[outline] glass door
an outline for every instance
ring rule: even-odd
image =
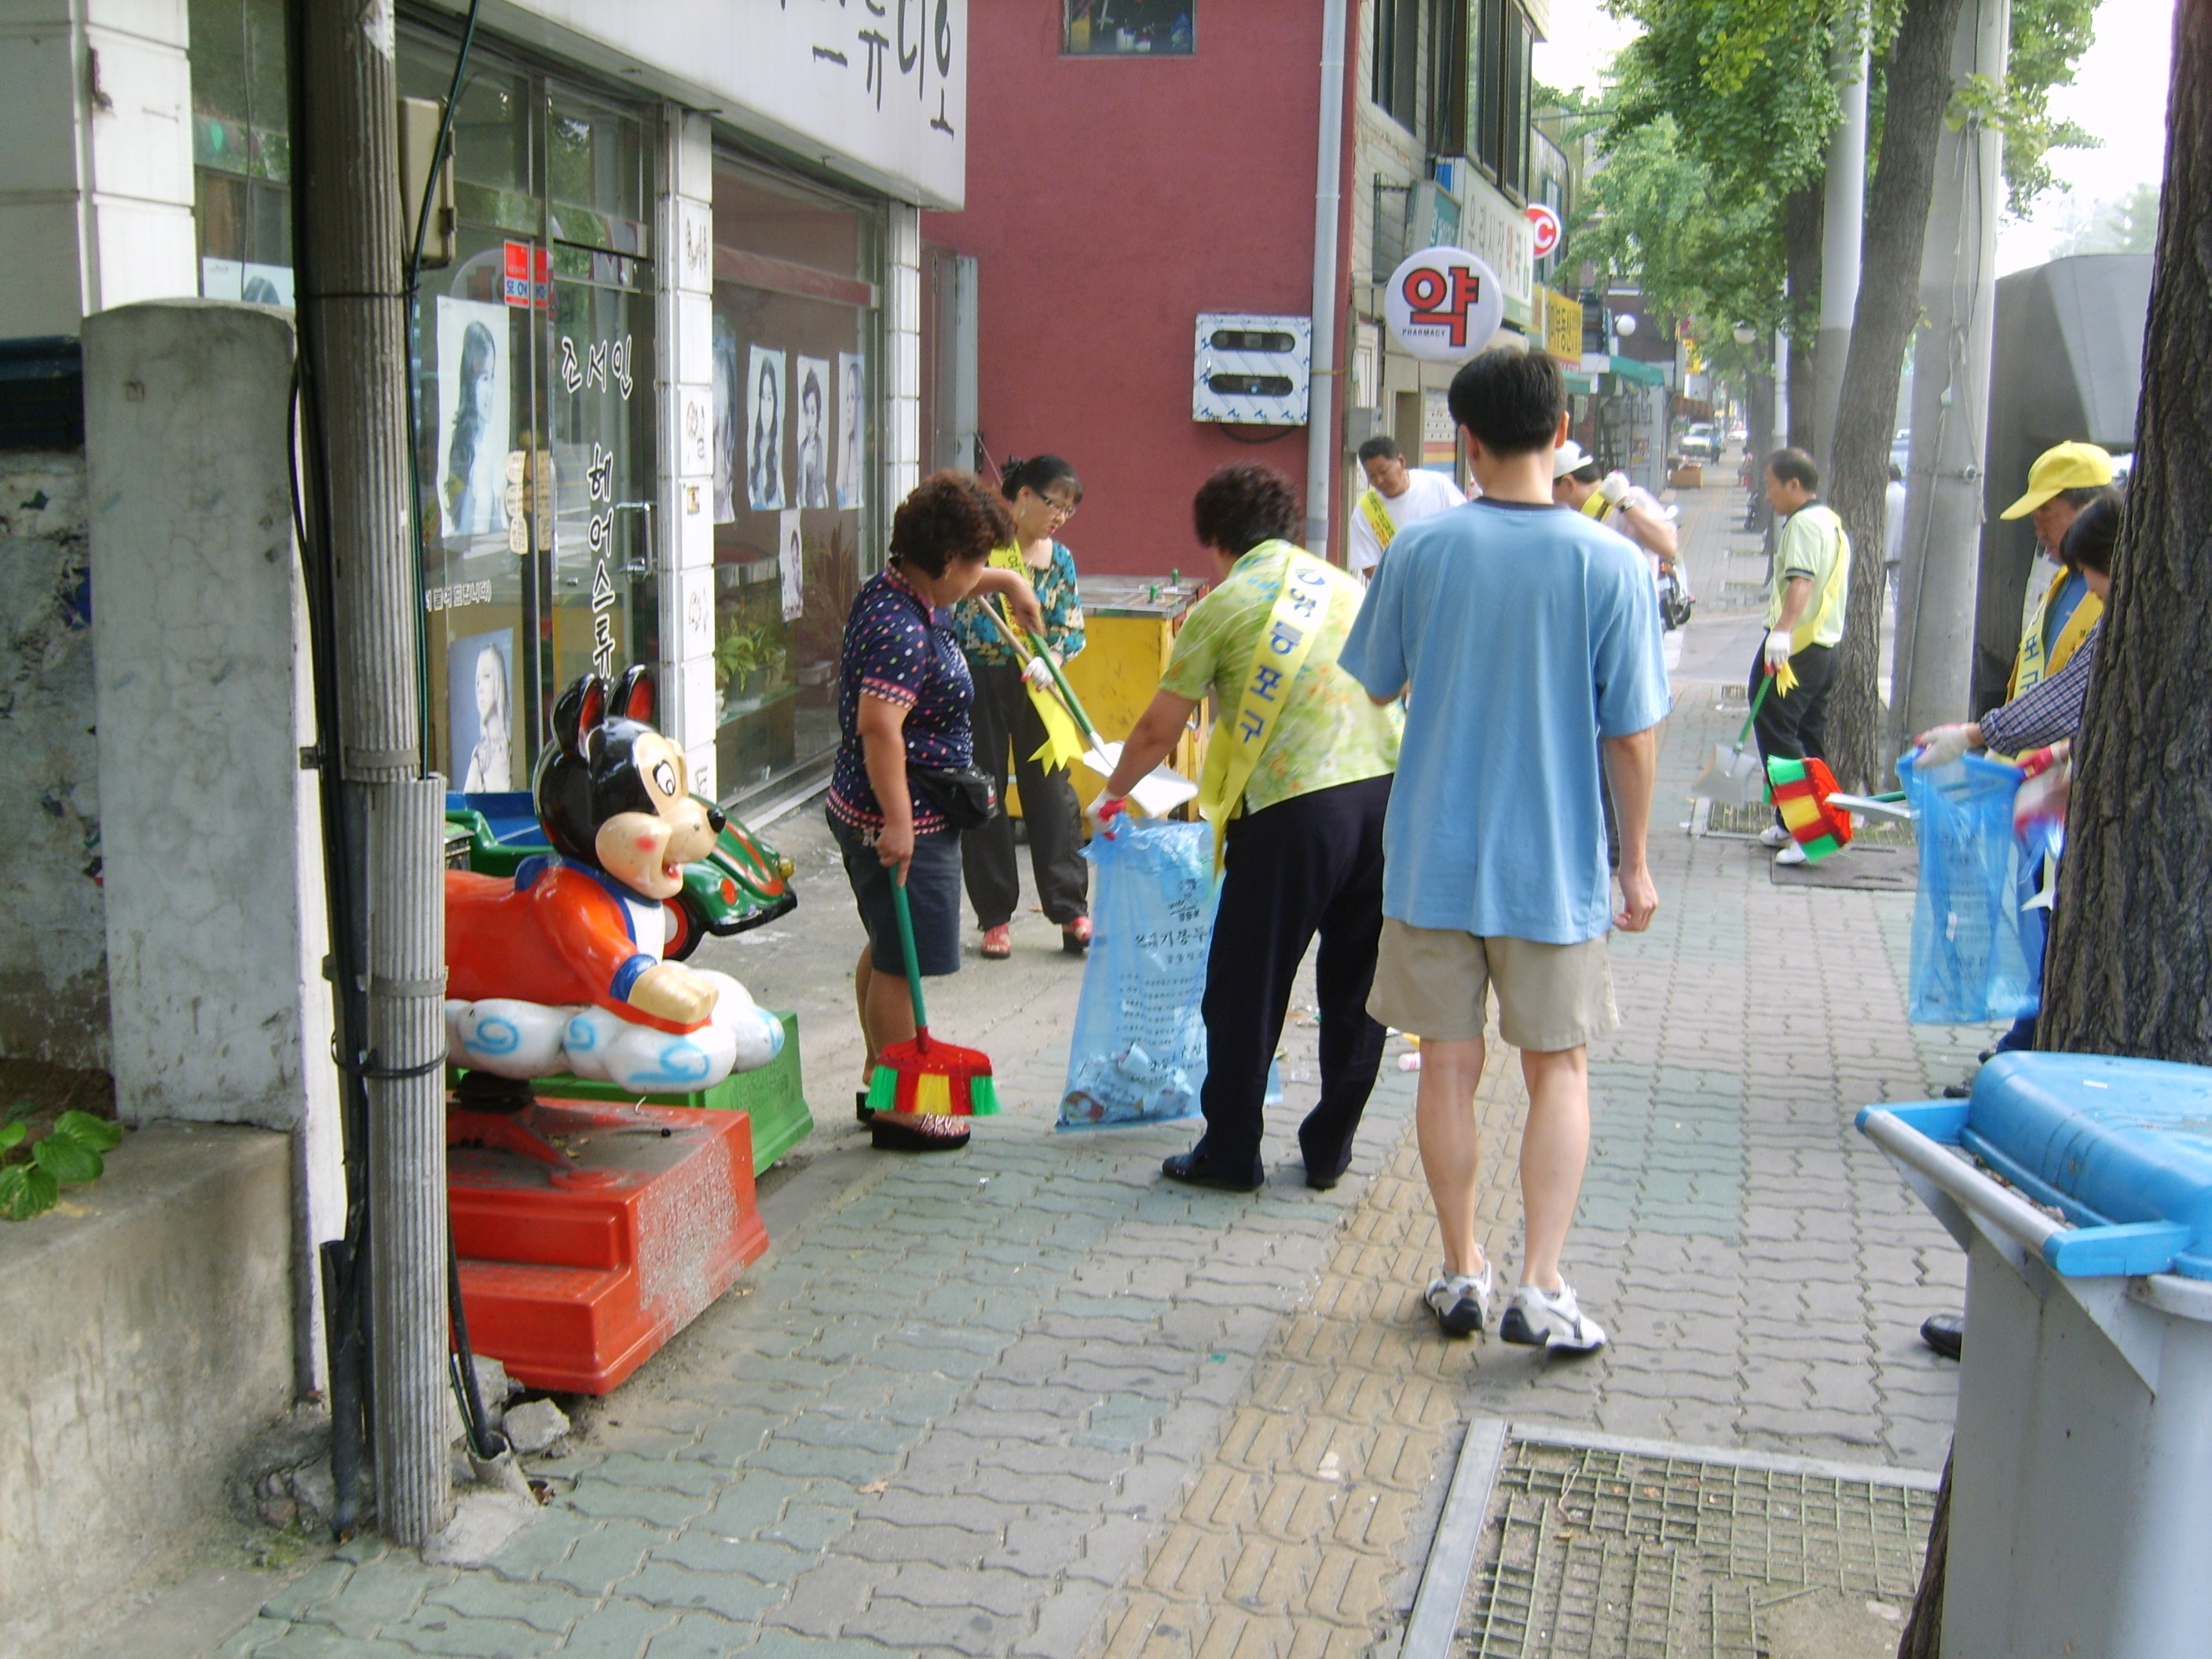
[[[448,267],[422,273],[412,343],[428,650],[427,687],[435,757],[458,790],[526,789],[559,691],[580,674],[658,660],[654,304],[647,211],[654,156],[645,119],[478,47],[454,118],[457,252]],[[443,98],[453,57],[450,40],[410,30],[400,43],[400,89],[408,95]]]

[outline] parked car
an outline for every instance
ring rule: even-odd
[[[794,865],[733,817],[728,817],[707,858],[684,866],[683,890],[665,903],[673,919],[665,953],[669,960],[684,960],[707,935],[726,937],[767,923],[791,911],[799,901],[790,884]],[[466,847],[465,868],[483,874],[510,876],[526,857],[550,854],[528,792],[453,793],[447,794],[446,817],[450,841]]]
[[[1708,420],[1689,424],[1680,443],[1679,453],[1684,459],[1711,461],[1717,459],[1719,445],[1717,425]]]

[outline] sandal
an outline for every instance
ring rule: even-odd
[[[1092,924],[1087,915],[1076,918],[1062,926],[1063,951],[1066,953],[1080,956],[1087,954],[1092,938]]]
[[[1001,924],[983,930],[980,954],[984,959],[1000,960],[1010,958],[1012,954],[1011,924]]]

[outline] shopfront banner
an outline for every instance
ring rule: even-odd
[[[586,63],[604,63],[611,53],[637,70],[636,82],[811,157],[820,157],[842,173],[927,206],[957,210],[963,203],[969,0],[512,0],[512,8],[546,23],[538,44]]]

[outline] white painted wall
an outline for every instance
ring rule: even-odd
[[[305,599],[292,523],[288,441],[294,331],[288,311],[187,298],[101,312],[83,323],[88,519],[109,990],[118,1111],[124,1119],[243,1122],[295,1132],[303,1184],[301,1262],[312,1286],[311,1245],[343,1231],[343,1191],[331,996],[320,969],[329,947],[316,778],[298,759],[314,736]]]
[[[0,245],[10,249],[10,279],[0,287],[0,337],[76,334],[81,318],[107,307],[198,292],[185,0],[0,0]]]
[[[884,326],[885,337],[884,441],[887,501],[892,512],[920,481],[921,413],[921,246],[920,210],[894,202],[889,214]],[[884,519],[888,533],[890,513]]]

